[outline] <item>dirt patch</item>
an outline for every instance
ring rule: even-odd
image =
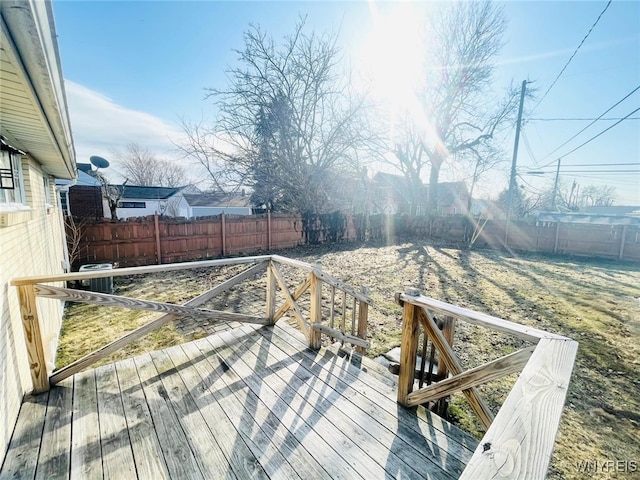
[[[361,245],[303,248],[277,253],[312,263],[320,259],[324,270],[355,287],[367,286],[375,304],[369,314],[370,357],[374,357],[400,344],[401,310],[394,302],[394,293],[416,286],[425,295],[512,321],[567,336],[578,341],[580,345],[550,470],[549,479],[586,479],[576,466],[580,462],[639,461],[640,363],[640,265],[601,260],[533,255],[509,255],[492,251],[456,249],[414,241],[392,246]],[[68,306],[59,353],[59,364],[65,364],[149,320],[151,316],[82,305]],[[188,271],[114,280],[118,294],[183,303],[242,268],[228,266],[227,269]],[[506,335],[463,324],[456,331],[455,349],[465,367],[472,367],[516,350],[523,343]],[[186,320],[162,330],[105,361],[109,361],[205,335],[220,326],[207,326]],[[264,311],[264,278],[257,278],[229,292],[212,307],[252,314]],[[482,430],[462,396],[454,396],[449,411],[461,426],[480,438]],[[479,389],[494,412],[499,408],[517,377],[513,376],[485,385]],[[299,280],[292,272],[287,280],[291,287]],[[617,478],[615,472],[605,473],[597,478]]]

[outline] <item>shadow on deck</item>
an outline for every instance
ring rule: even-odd
[[[0,474],[1,478],[253,478],[315,479],[320,478],[459,478],[478,443],[475,439],[421,407],[409,409],[397,405],[397,383],[385,370],[372,361],[357,354],[335,349],[310,350],[303,335],[281,321],[275,326],[244,326],[185,344],[79,373],[66,379],[46,393],[26,397]]]

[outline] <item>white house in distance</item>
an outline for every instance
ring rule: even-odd
[[[191,218],[223,214],[234,215],[252,215],[252,209],[249,197],[243,194],[181,194],[184,200],[179,205],[180,216]]]
[[[124,185],[117,185],[116,187],[122,191],[116,211],[119,219],[125,219],[133,217],[142,217],[155,214],[172,216],[176,216],[176,205],[180,203],[180,199],[174,197],[182,189],[169,187],[155,187]]]
[[[30,361],[50,373],[53,369],[62,317],[62,304],[57,300],[37,298],[46,365],[37,365],[38,360],[29,358],[25,341],[25,328],[30,331],[33,321],[21,315],[17,288],[9,285],[12,278],[36,275],[53,275],[62,273],[68,262],[66,256],[63,221],[54,186],[56,179],[75,179],[75,158],[53,16],[51,1],[0,1],[0,269],[0,461],[4,457],[24,395],[33,388],[30,371]]]
[[[190,186],[180,188],[119,185],[117,186],[123,193],[118,202],[117,213],[119,219],[124,219],[136,217],[142,217],[156,214],[173,217],[195,218],[199,217],[219,215],[223,213],[229,215],[252,215],[252,209],[249,197],[243,194],[226,194],[194,193],[194,188]]]

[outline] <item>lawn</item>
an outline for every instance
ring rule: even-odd
[[[590,478],[577,470],[576,463],[599,461],[640,462],[640,265],[593,259],[535,255],[510,255],[495,251],[449,248],[415,241],[391,246],[351,245],[312,248],[308,247],[278,253],[310,262],[320,259],[325,270],[355,287],[367,286],[374,303],[369,315],[370,356],[375,356],[400,344],[401,309],[393,302],[394,293],[415,286],[428,296],[576,339],[580,345],[548,478],[559,479]],[[71,305],[67,307],[57,363],[65,364],[149,320],[150,315],[85,305]],[[191,271],[115,279],[118,294],[182,303],[234,273],[240,267],[228,267],[223,269]],[[479,327],[459,325],[455,340],[455,349],[465,366],[471,367],[515,350],[521,344],[506,335],[491,333]],[[169,325],[106,360],[110,361],[207,334],[204,328],[187,330]],[[482,431],[462,396],[454,396],[449,410],[455,422],[479,437]],[[501,405],[516,376],[512,376],[483,386],[480,391],[494,411]],[[627,478],[612,471],[597,478]]]

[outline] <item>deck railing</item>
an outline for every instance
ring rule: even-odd
[[[105,270],[88,271],[47,276],[15,278],[10,283],[18,289],[29,364],[35,393],[46,391],[53,385],[78,372],[168,323],[182,317],[191,317],[223,322],[232,321],[267,325],[275,323],[290,310],[312,348],[320,348],[323,334],[354,346],[361,352],[370,345],[367,339],[367,324],[369,297],[322,271],[322,267],[275,255],[258,256]],[[161,315],[135,330],[63,367],[51,372],[47,371],[36,297],[163,313]],[[244,264],[250,267],[181,305],[63,287],[51,283],[133,275]],[[222,293],[248,279],[253,279],[266,272],[265,302],[266,308],[264,317],[200,307]],[[282,269],[283,265],[305,273],[304,280],[291,291]],[[345,328],[349,311],[351,318],[351,329]],[[339,329],[335,326],[336,308],[339,312]],[[278,306],[278,291],[284,301]]]
[[[415,289],[408,289],[405,293],[396,295],[396,300],[403,308],[402,340],[397,402],[408,407],[435,401],[461,391],[487,430],[460,479],[471,480],[488,478],[531,479],[542,479],[546,476],[577,351],[578,344],[571,339],[459,307],[423,296]],[[462,321],[514,336],[532,345],[472,369],[465,371],[452,347],[456,321]],[[477,386],[516,372],[521,372],[512,389],[495,417],[477,390]],[[414,391],[420,327],[423,331],[422,362],[418,376],[420,380],[418,389]],[[428,372],[425,372],[427,341],[432,345]],[[435,376],[433,370],[435,351],[438,355],[438,369]]]

